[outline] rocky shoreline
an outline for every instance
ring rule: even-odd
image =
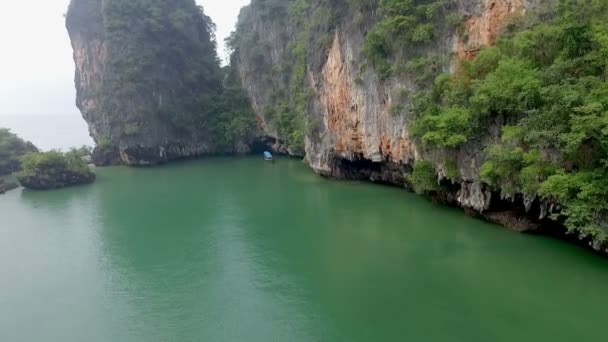
[[[19,186],[18,184],[0,179],[0,194],[3,194],[14,189],[18,188]]]
[[[19,181],[24,187],[35,190],[46,190],[57,189],[65,187],[83,184],[90,184],[94,182],[96,178],[95,174],[91,172],[87,173],[78,173],[69,171],[65,171],[54,176],[53,179],[49,179],[42,177],[32,176],[20,177]]]
[[[529,234],[535,234],[553,237],[591,250],[595,253],[608,257],[608,245],[595,243],[592,239],[581,239],[576,235],[568,232],[567,228],[561,223],[548,217],[544,211],[542,204],[537,199],[527,204],[523,198],[503,199],[499,193],[489,192],[488,207],[482,211],[462,204],[458,199],[463,189],[463,185],[445,180],[437,182],[441,185],[439,190],[430,193],[425,196],[436,203],[462,209],[469,216],[497,224],[516,233]],[[322,177],[335,180],[352,180],[363,181],[401,188],[410,192],[414,192],[413,187],[407,180],[412,168],[406,165],[389,162],[377,163],[366,160],[357,160],[353,161],[339,158],[332,158],[329,171],[312,169]]]

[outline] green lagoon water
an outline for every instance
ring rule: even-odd
[[[231,159],[219,158],[173,164],[153,169],[99,168],[97,184],[49,192],[17,190],[0,197],[0,341],[147,341],[586,341],[606,341],[605,321],[608,304],[608,261],[569,244],[548,238],[519,235],[464,215],[460,210],[441,207],[399,189],[362,183],[329,181],[317,176],[298,160],[279,160],[273,165],[256,158]]]

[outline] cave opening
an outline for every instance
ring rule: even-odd
[[[268,136],[263,136],[256,138],[251,144],[251,153],[254,154],[261,154],[266,151],[273,151],[272,147],[276,144],[277,140],[276,138]]]

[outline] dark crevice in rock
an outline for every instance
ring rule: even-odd
[[[535,200],[527,211],[525,204],[524,197],[519,195],[512,199],[502,199],[500,193],[493,193],[489,208],[481,215],[486,219],[492,222],[500,224],[512,230],[520,232],[527,232],[536,231],[541,228],[541,211],[539,203]]]
[[[367,180],[376,183],[404,187],[408,186],[407,184],[406,175],[412,172],[410,166],[387,162],[379,163],[365,159],[358,155],[356,159],[350,160],[342,158],[334,158],[331,167],[331,174],[325,176],[341,179]]]
[[[279,142],[276,138],[269,136],[262,136],[255,139],[254,140],[251,145],[251,152],[254,154],[260,154],[266,151],[271,151],[280,154],[280,152],[276,151],[274,147]]]
[[[122,160],[120,158],[120,152],[118,148],[114,146],[110,146],[104,145],[102,146],[98,145],[93,151],[91,158],[94,165],[99,166],[105,166],[118,165],[122,164]]]
[[[458,202],[457,204],[458,193],[461,188],[460,183],[455,183],[449,180],[445,179],[440,181],[439,186],[440,191],[434,191],[428,195],[434,203],[446,205],[454,207],[459,207]],[[411,185],[407,190],[413,191]]]
[[[250,150],[253,155],[264,153],[262,152],[266,151],[270,151],[274,154],[280,156],[285,156],[290,157],[301,158],[305,157],[305,153],[302,151],[295,151],[289,147],[287,142],[272,136],[264,135],[265,136],[260,136],[254,139],[250,145]]]

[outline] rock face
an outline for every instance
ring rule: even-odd
[[[18,182],[24,187],[36,190],[45,190],[56,189],[75,185],[92,183],[96,180],[96,175],[87,164],[84,157],[75,151],[64,153],[57,151],[49,151],[29,154],[23,158],[23,170],[16,174]]]
[[[356,178],[407,186],[407,176],[417,160],[428,160],[437,166],[438,182],[450,182],[448,160],[454,162],[458,175],[451,180],[453,192],[441,195],[444,200],[478,213],[492,213],[503,201],[480,180],[480,170],[486,147],[501,137],[500,124],[490,126],[481,141],[448,151],[425,150],[412,136],[410,123],[413,119],[411,111],[412,99],[403,99],[403,94],[414,94],[419,88],[418,82],[412,77],[404,76],[381,79],[373,68],[367,67],[362,56],[365,34],[380,19],[375,6],[355,9],[344,0],[325,4],[324,11],[334,12],[336,23],[310,35],[327,35],[326,48],[312,51],[306,56],[305,83],[313,92],[308,99],[308,121],[314,127],[306,132],[305,141],[306,160],[315,171],[326,176],[344,178]],[[283,140],[288,140],[278,132],[273,117],[268,115],[277,92],[268,91],[277,84],[275,69],[294,62],[293,45],[298,43],[298,26],[288,19],[293,7],[289,7],[289,1],[275,1],[253,0],[251,5],[241,11],[237,33],[241,34],[235,48],[239,70],[244,87],[248,92],[259,120],[267,135]],[[459,29],[442,30],[428,46],[421,48],[426,55],[439,56],[437,66],[442,72],[453,71],[459,59],[473,59],[482,46],[493,44],[511,19],[521,16],[526,10],[542,1],[510,0],[457,0],[451,10],[464,19]],[[534,229],[535,225],[517,210],[519,217],[515,228],[519,230]],[[315,21],[322,4],[318,1],[307,1],[311,21]],[[491,220],[505,223],[504,215],[486,215]],[[397,102],[401,103],[402,114],[394,115],[393,108]]]
[[[94,182],[97,176],[92,172],[83,173],[79,172],[75,172],[68,170],[61,170],[50,175],[50,177],[46,176],[39,176],[35,175],[29,176],[20,176],[18,177],[20,184],[26,188],[37,190],[49,190],[84,184],[90,184]]]
[[[5,180],[0,179],[0,194],[3,194],[18,187],[18,185],[14,183],[3,181]]]
[[[122,162],[131,165],[150,165],[174,159],[217,152],[218,148],[210,137],[211,124],[215,110],[214,105],[221,90],[221,73],[216,54],[212,22],[192,0],[72,0],[67,15],[66,24],[72,43],[76,68],[75,82],[77,91],[77,104],[89,126],[90,133],[99,147],[103,147],[105,153],[96,153],[104,163]]]

